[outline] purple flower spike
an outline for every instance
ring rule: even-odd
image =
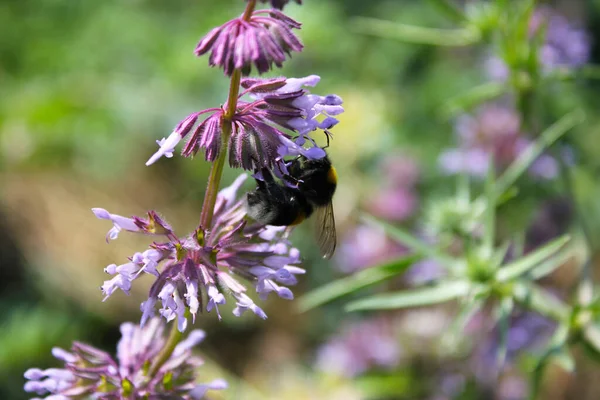
[[[310,133],[318,129],[329,132],[339,121],[334,117],[343,112],[342,99],[336,95],[319,96],[309,93],[303,86],[315,86],[320,80],[320,76],[312,75],[304,78],[270,78],[266,79],[248,78],[242,80],[241,85],[245,90],[239,97],[235,114],[231,119],[231,134],[229,140],[229,163],[231,167],[252,170],[264,168],[272,169],[276,165],[282,168],[283,157],[301,155],[311,159],[318,159],[325,156],[325,151],[317,146]],[[192,157],[203,148],[205,152],[205,159],[213,163],[221,152],[224,109],[216,108],[192,114],[180,122],[169,138],[163,139],[161,147],[148,161],[147,166],[162,156],[169,156],[173,151],[173,146],[190,132],[192,133],[182,152],[184,157]],[[211,113],[193,129],[199,114]],[[240,99],[247,94],[253,101],[249,102]],[[296,137],[284,132],[292,131]]]
[[[290,0],[258,0],[264,3],[270,3],[273,8],[281,10],[286,4],[290,2]],[[297,4],[301,5],[302,4],[302,0],[294,0]]]
[[[152,378],[147,375],[148,369],[166,343],[166,339],[163,335],[163,327],[159,319],[153,319],[143,328],[130,323],[122,323],[121,328],[122,337],[117,346],[117,358],[83,343],[74,342],[70,352],[57,348],[53,349],[53,355],[65,364],[63,369],[54,368],[43,370],[32,368],[25,372],[24,377],[29,380],[24,386],[26,392],[34,392],[48,400],[83,398],[112,399],[155,398],[202,399],[208,390],[219,390],[227,388],[227,383],[219,378],[207,384],[196,384],[196,371],[203,363],[202,359],[192,354],[192,348],[202,341],[205,335],[203,331],[197,330],[190,332],[188,339],[178,344],[173,353]]]
[[[274,64],[280,68],[286,59],[286,55],[290,56],[291,51],[300,52],[303,46],[299,39],[293,34],[292,29],[299,29],[301,24],[277,10],[260,10],[254,12],[248,21],[240,17],[232,20],[219,27],[213,29],[200,41],[195,50],[196,55],[200,56],[210,52],[209,65],[222,67],[227,76],[231,76],[234,70],[241,69],[244,75],[248,75],[253,64],[260,74],[269,71]]]
[[[236,194],[246,178],[243,174],[229,187],[224,189],[217,195],[212,225],[209,230],[199,226],[193,233],[185,237],[179,237],[169,228],[166,242],[153,242],[148,250],[133,255],[127,263],[121,265],[111,264],[104,271],[114,276],[101,287],[106,299],[119,288],[126,293],[131,289],[133,281],[143,273],[154,275],[156,279],[150,289],[148,298],[141,306],[143,325],[155,315],[156,304],[161,303],[160,315],[168,321],[177,321],[179,331],[184,331],[188,324],[186,309],[191,313],[193,323],[198,312],[215,310],[217,317],[221,318],[218,306],[226,303],[225,293],[235,299],[236,307],[232,312],[238,316],[249,310],[261,318],[267,318],[266,314],[246,293],[246,288],[236,277],[241,277],[253,284],[260,298],[265,300],[269,293],[275,292],[279,297],[290,300],[294,297],[288,287],[297,283],[296,276],[305,273],[298,265],[300,261],[299,251],[291,246],[285,238],[285,228],[267,226],[246,222],[245,208],[241,200],[236,200]],[[159,225],[153,216],[156,226],[167,226],[163,220]],[[136,226],[145,226],[139,221]]]

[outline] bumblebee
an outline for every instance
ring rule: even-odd
[[[283,175],[283,180],[289,183],[289,185],[277,181],[268,169],[260,170],[263,180],[256,179],[257,187],[254,191],[247,193],[246,200],[247,214],[255,220],[265,225],[286,226],[297,225],[315,213],[317,217],[317,237],[321,253],[324,258],[330,258],[335,250],[337,241],[332,200],[337,184],[337,173],[327,155],[320,159],[308,159],[302,156],[294,159],[288,167],[288,173]]]

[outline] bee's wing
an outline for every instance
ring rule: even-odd
[[[316,210],[317,238],[321,253],[323,257],[329,259],[333,254],[335,250],[337,241],[333,205],[330,201],[326,206],[317,208]]]

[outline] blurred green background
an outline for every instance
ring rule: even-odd
[[[143,164],[156,149],[155,140],[167,136],[177,122],[191,112],[220,105],[226,98],[228,82],[220,70],[207,67],[207,58],[194,58],[193,49],[203,33],[242,12],[243,0],[197,1],[122,0],[88,1],[64,0],[0,0],[0,399],[23,399],[23,372],[30,367],[57,367],[49,352],[53,346],[68,348],[74,338],[113,352],[119,336],[118,323],[140,319],[139,305],[150,287],[137,282],[130,298],[119,292],[103,303],[99,287],[107,277],[102,268],[111,263],[120,263],[147,245],[147,238],[125,235],[107,245],[103,237],[110,226],[94,217],[89,208],[102,207],[121,215],[142,215],[148,208],[160,211],[180,234],[192,230],[198,217],[209,167],[202,159],[166,158],[147,168]],[[357,209],[379,183],[378,161],[393,147],[417,160],[422,173],[418,190],[423,198],[452,188],[454,183],[439,174],[436,161],[441,149],[454,144],[453,123],[439,111],[449,98],[485,81],[481,63],[487,49],[443,49],[366,36],[353,31],[352,17],[366,16],[431,27],[450,27],[449,22],[426,0],[305,0],[303,6],[291,5],[285,11],[304,24],[299,34],[306,47],[275,74],[296,77],[317,74],[323,78],[313,92],[320,94],[336,93],[344,99],[345,110],[329,151],[341,177],[335,204],[340,239],[355,222]],[[265,323],[250,314],[238,319],[225,310],[223,323],[210,314],[204,315],[195,323],[209,334],[201,349],[209,363],[199,376],[228,378],[234,387],[217,396],[230,399],[358,399],[363,398],[426,399],[433,383],[428,380],[445,361],[437,356],[409,361],[393,376],[382,375],[357,381],[323,374],[314,368],[317,348],[347,320],[358,316],[345,314],[340,302],[300,315],[294,303],[272,297],[263,305],[270,317]],[[600,165],[600,140],[593,139],[600,128],[595,111],[600,104],[599,84],[589,81],[584,85],[565,87],[552,106],[557,115],[575,105],[591,110],[585,129],[573,139],[587,149],[582,157],[595,168]],[[307,273],[294,291],[296,296],[342,275],[315,253],[310,226],[303,226],[293,234],[293,242],[303,251]],[[554,4],[569,17],[587,27],[593,43],[600,43],[600,1],[569,0]],[[487,399],[486,393],[466,390],[463,399]],[[240,171],[226,170],[224,184],[229,184]],[[592,58],[598,62],[600,46],[593,45]]]

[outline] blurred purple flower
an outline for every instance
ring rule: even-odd
[[[512,317],[508,331],[506,354],[506,363],[509,365],[513,363],[517,356],[525,352],[533,352],[540,351],[544,345],[548,342],[556,327],[556,323],[538,314],[531,312],[523,312]],[[472,359],[472,366],[476,376],[483,384],[493,384],[499,372],[497,359],[500,345],[500,334],[499,327],[495,327],[490,333],[478,346]]]
[[[581,28],[573,27],[566,18],[548,7],[541,7],[533,14],[530,24],[530,33],[535,34],[545,25],[545,42],[541,49],[540,54],[542,64],[548,70],[557,67],[564,66],[572,68],[580,67],[589,61],[591,48],[590,39],[587,33]]]
[[[590,37],[583,29],[573,26],[565,17],[548,7],[542,6],[533,13],[529,26],[530,37],[536,35],[541,29],[545,29],[545,39],[539,51],[539,61],[544,72],[549,72],[557,68],[578,68],[586,64],[590,60],[591,48]],[[491,79],[502,81],[507,80],[509,76],[508,66],[500,59],[492,56],[486,61],[485,66]]]
[[[300,52],[303,48],[302,42],[292,33],[292,29],[300,29],[301,24],[276,9],[254,11],[248,21],[241,16],[213,29],[200,41],[195,50],[196,55],[200,56],[210,52],[209,65],[222,67],[227,76],[231,76],[235,69],[241,69],[244,75],[249,75],[253,63],[260,74],[271,70],[273,63],[280,68],[286,59],[286,55],[290,56],[291,51]],[[282,2],[277,1],[279,6]]]
[[[348,377],[354,377],[374,368],[392,369],[400,363],[402,352],[393,322],[390,318],[380,317],[348,325],[342,329],[341,333],[319,348],[316,363],[317,368],[323,371]]]
[[[271,3],[271,7],[282,10],[284,6],[292,0],[259,0],[263,3]],[[300,5],[302,4],[302,0],[293,0],[294,1],[298,4]]]
[[[200,358],[192,354],[192,348],[204,340],[205,334],[202,330],[191,331],[187,338],[176,346],[171,356],[158,370],[153,377],[148,376],[149,368],[165,345],[166,339],[163,335],[163,326],[158,318],[154,318],[143,328],[131,323],[122,323],[121,328],[122,337],[117,346],[117,354],[116,358],[103,351],[79,342],[74,342],[70,352],[57,348],[52,349],[53,356],[66,364],[64,368],[52,368],[44,370],[32,368],[25,372],[25,378],[29,380],[24,387],[25,391],[35,393],[48,399],[77,399],[82,398],[107,399],[159,398],[202,399],[208,390],[226,389],[227,384],[224,380],[218,379],[206,384],[196,384],[196,370],[204,363]]]
[[[249,309],[263,319],[268,316],[246,294],[246,288],[234,278],[234,274],[253,283],[261,299],[265,300],[270,292],[275,292],[282,298],[292,300],[294,295],[285,285],[293,285],[297,283],[296,275],[306,272],[297,266],[300,262],[299,250],[291,247],[283,235],[286,227],[275,227],[246,222],[243,201],[236,199],[236,192],[247,177],[243,174],[229,187],[224,189],[217,195],[212,225],[208,230],[200,226],[190,235],[181,239],[163,223],[157,223],[158,219],[150,219],[138,225],[146,227],[138,232],[144,233],[161,231],[168,242],[153,243],[148,250],[133,255],[129,262],[118,266],[112,263],[104,270],[114,276],[101,287],[106,299],[118,288],[128,293],[134,280],[144,272],[155,276],[156,280],[151,287],[148,299],[142,303],[142,326],[153,315],[156,303],[161,301],[160,313],[168,322],[176,318],[180,332],[185,330],[187,325],[186,308],[190,312],[194,321],[198,311],[203,309],[203,299],[207,298],[206,311],[215,310],[220,319],[218,305],[226,303],[225,292],[235,299],[237,307],[232,311],[237,317]],[[94,209],[97,216],[101,209]],[[159,270],[160,262],[164,266]],[[131,221],[140,220],[133,217]]]
[[[446,270],[437,261],[427,258],[429,259],[424,259],[413,264],[410,268],[403,276],[406,281],[411,285],[416,286],[427,284],[446,276]]]
[[[404,221],[412,216],[416,210],[418,203],[418,199],[415,188],[419,178],[419,169],[413,158],[403,154],[391,154],[384,158],[379,168],[381,172],[377,175],[382,186],[370,194],[366,207],[369,212],[378,217],[388,221],[399,222]],[[342,272],[349,273],[385,262],[406,253],[406,248],[388,238],[384,231],[371,226],[357,226],[342,239],[336,260],[336,265]]]
[[[241,84],[245,91],[240,94],[235,115],[231,118],[232,130],[229,141],[229,166],[253,170],[265,167],[271,168],[286,156],[302,155],[308,158],[322,158],[326,152],[318,147],[309,134],[316,129],[329,130],[339,122],[334,116],[343,112],[341,97],[334,95],[320,96],[312,94],[302,86],[314,86],[319,82],[320,76],[312,75],[304,78],[295,78],[243,79]],[[191,114],[178,124],[169,137],[158,141],[160,148],[145,164],[150,165],[163,156],[171,156],[175,146],[189,134],[201,114],[212,113],[209,117],[197,125],[182,152],[187,158],[195,155],[201,148],[205,149],[205,160],[212,162],[216,160],[221,150],[221,139],[225,110],[221,108],[214,108]],[[280,129],[286,129],[298,134],[294,139]],[[248,102],[240,99],[247,93],[253,101]]]
[[[524,136],[520,129],[520,120],[518,114],[512,109],[503,106],[490,104],[482,107],[476,112],[475,116],[466,115],[459,117],[455,129],[460,147],[445,150],[439,157],[438,161],[441,168],[448,174],[455,174],[464,173],[478,177],[485,177],[491,158],[493,154],[496,169],[501,172],[507,167],[532,145],[531,141]],[[532,165],[529,170],[530,175],[543,179],[553,179],[558,173],[558,162],[549,155],[541,155]]]
[[[565,233],[568,229],[573,217],[573,204],[566,198],[555,198],[544,202],[536,213],[532,223],[527,230],[525,244],[525,251],[528,252],[536,249],[542,246],[551,240]]]
[[[415,186],[419,178],[419,170],[417,164],[411,157],[401,154],[395,154],[386,157],[382,163],[381,170],[380,181],[383,183],[381,188],[371,195],[366,207],[368,211],[374,215],[386,220],[396,222],[401,222],[411,217],[414,213],[418,204],[418,198],[415,192]]]
[[[401,245],[389,239],[383,230],[372,226],[360,225],[349,231],[343,239],[339,247],[336,258],[336,265],[339,270],[345,273],[352,273],[393,259],[406,253],[407,249]]]

